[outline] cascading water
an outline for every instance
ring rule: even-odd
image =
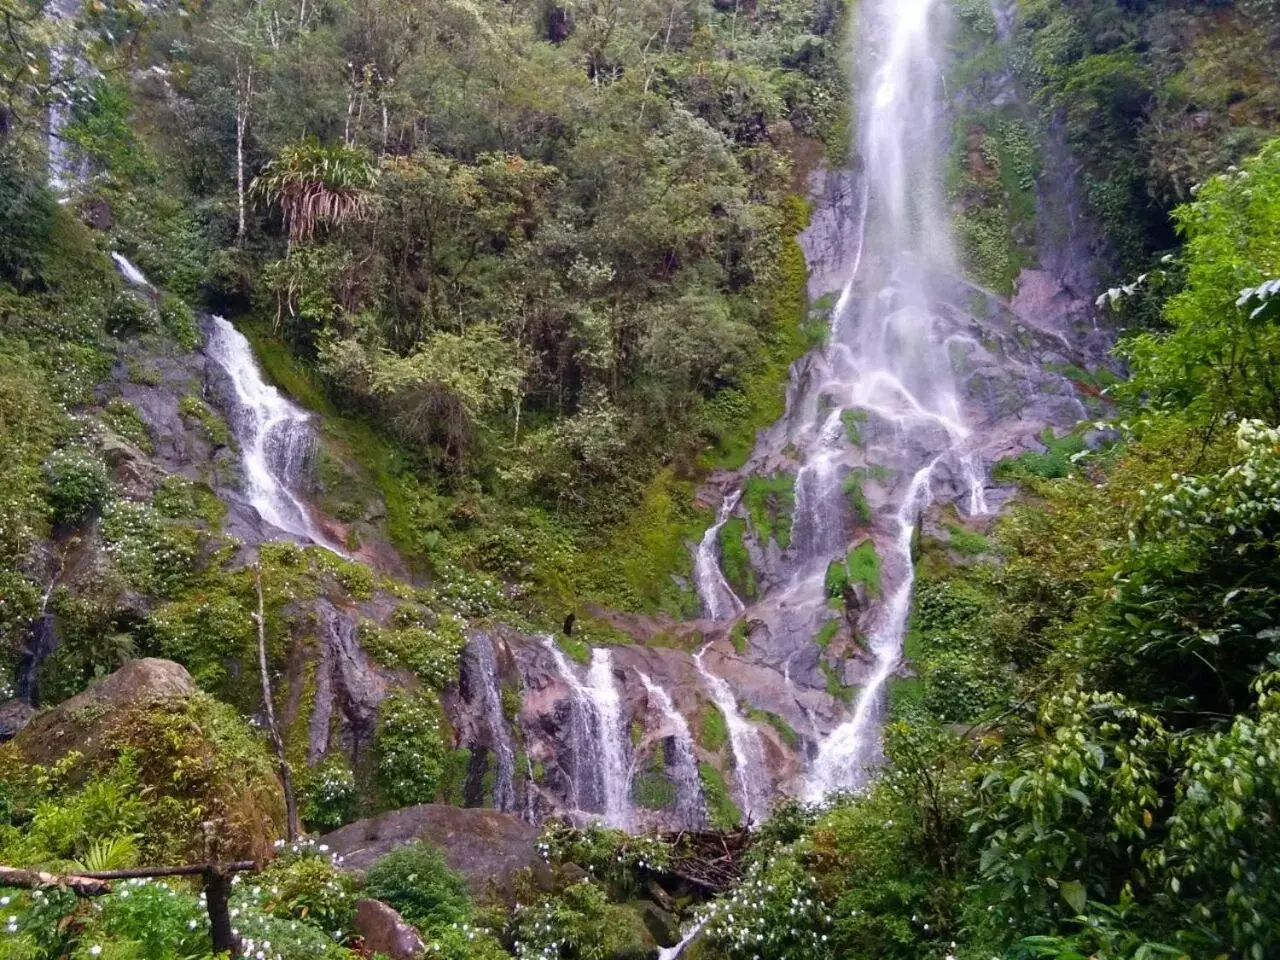
[[[728,619],[742,612],[744,605],[731,588],[724,577],[719,560],[719,535],[741,498],[738,492],[724,498],[716,522],[704,535],[695,554],[694,575],[696,586],[703,603],[705,617],[713,620]]]
[[[77,0],[55,0],[49,5],[47,13],[55,39],[49,49],[49,76],[55,89],[51,95],[48,110],[47,146],[50,188],[57,194],[65,194],[80,177],[80,172],[73,162],[62,134],[69,116],[69,99],[66,92],[69,73],[82,73],[84,64],[78,60],[72,40],[73,22],[79,5]],[[67,70],[69,65],[78,68],[73,71]]]
[[[483,633],[475,633],[470,637],[465,652],[468,680],[476,686],[489,732],[495,763],[493,787],[493,804],[496,809],[507,812],[515,811],[516,799],[514,786],[515,764],[515,750],[503,711],[494,647],[491,638]]]
[[[918,517],[933,499],[933,475],[945,462],[967,487],[970,513],[987,512],[981,468],[968,450],[969,436],[954,383],[945,329],[937,317],[936,277],[952,271],[953,263],[946,216],[939,192],[935,145],[938,141],[938,23],[943,14],[936,0],[879,0],[864,6],[867,35],[876,38],[879,54],[865,88],[860,146],[866,199],[862,213],[864,243],[841,300],[845,309],[833,319],[833,337],[825,355],[828,380],[821,392],[842,409],[855,409],[892,425],[899,449],[923,455],[899,499],[886,537],[879,537],[884,595],[868,634],[874,665],[861,687],[851,717],[823,742],[812,768],[808,789],[811,796],[861,785],[880,754],[878,731],[886,686],[900,660],[914,582],[912,543]]]
[[[634,822],[634,811],[631,798],[631,771],[627,748],[629,743],[628,732],[622,718],[619,694],[615,683],[611,652],[597,647],[593,651],[588,680],[599,723],[599,744],[602,762],[603,790],[606,821],[612,826],[625,830],[631,829]]]
[[[643,672],[638,673],[649,695],[650,702],[662,716],[662,725],[657,729],[660,735],[671,738],[674,749],[666,770],[676,790],[675,816],[681,829],[699,829],[706,825],[706,811],[694,742],[686,720],[675,707],[670,695]]]
[[[726,680],[713,673],[703,663],[705,648],[694,656],[694,662],[714,702],[724,716],[729,735],[734,761],[740,808],[745,822],[752,824],[759,824],[769,812],[772,787],[771,779],[765,762],[763,741],[759,730],[741,715],[735,695]]]
[[[576,810],[601,813],[609,826],[625,830],[631,828],[635,819],[631,796],[631,772],[628,757],[629,740],[622,720],[620,702],[613,676],[612,657],[608,650],[594,649],[588,683],[584,684],[573,667],[552,638],[544,638],[544,644],[552,656],[558,672],[570,689],[571,718],[568,727],[570,738],[568,745],[572,770],[569,803]]]
[[[832,561],[844,561],[856,528],[874,541],[880,562],[880,602],[863,620],[865,648],[872,658],[850,715],[819,744],[805,790],[812,798],[861,785],[880,757],[879,724],[888,683],[899,663],[913,589],[912,537],[941,482],[970,515],[988,512],[982,468],[953,378],[951,345],[960,334],[943,306],[945,284],[954,284],[955,270],[935,146],[943,140],[938,99],[945,5],[939,0],[867,0],[861,5],[858,56],[864,70],[856,150],[861,169],[848,231],[855,247],[847,252],[844,286],[833,313],[828,344],[795,366],[784,422],[763,439],[757,464],[785,457],[798,463],[788,576],[753,609],[779,638],[813,636],[828,618],[826,576]],[[700,571],[697,580],[708,616],[723,618],[742,612],[723,605],[715,571]],[[873,510],[864,499],[857,515],[851,507],[850,489],[874,474],[880,492]],[[737,715],[728,685],[703,670],[699,668],[728,719]],[[783,649],[788,666],[795,652]]]
[[[264,521],[278,529],[336,552],[341,553],[315,524],[308,509],[295,492],[314,448],[315,434],[310,417],[264,380],[248,340],[228,321],[221,317],[214,317],[207,354],[224,369],[232,383],[239,409],[232,418],[232,425],[241,448],[249,499]]]

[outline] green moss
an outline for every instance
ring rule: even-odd
[[[874,542],[867,540],[852,549],[847,557],[848,580],[866,585],[873,593],[878,595],[881,588],[881,568],[880,559]]]
[[[699,735],[699,743],[703,748],[712,753],[717,753],[723,748],[728,739],[728,733],[726,721],[718,707],[713,704],[706,704],[700,714]]]
[[[871,509],[870,504],[863,490],[863,475],[858,471],[854,471],[845,476],[842,482],[844,492],[851,511],[857,522],[865,525],[871,522]]]
[[[785,392],[791,364],[819,342],[826,332],[825,322],[810,323],[807,302],[808,269],[798,235],[809,223],[810,209],[803,197],[794,196],[785,201],[781,248],[777,258],[778,278],[771,291],[764,294],[769,325],[762,335],[763,348],[757,356],[754,368],[743,378],[741,390],[731,416],[715,426],[716,443],[714,449],[703,461],[707,469],[740,469],[750,456],[759,430],[777,421],[785,409]]]
[[[661,748],[655,750],[643,772],[636,777],[633,789],[633,800],[639,807],[655,810],[667,810],[674,809],[677,799],[676,790],[666,774],[665,756]]]
[[[783,473],[769,477],[750,475],[743,486],[743,502],[747,510],[755,537],[763,545],[773,538],[783,550],[789,548],[795,502],[795,476]]]
[[[826,680],[826,693],[848,705],[852,704],[857,693],[857,688],[852,686],[846,686],[841,678],[837,669],[823,659],[818,662]]]
[[[781,716],[768,711],[751,708],[747,714],[750,720],[766,723],[777,731],[784,743],[793,748],[798,747],[800,740],[795,731]]]
[[[562,634],[556,634],[556,641],[558,646],[565,654],[578,663],[584,665],[589,664],[592,657],[590,645],[578,638]]]
[[[740,619],[736,621],[731,629],[730,638],[736,652],[740,655],[745,654],[748,644],[748,625],[746,619]]]
[[[739,596],[748,599],[754,599],[757,594],[757,586],[754,569],[745,545],[746,521],[737,517],[730,517],[721,528],[718,535],[721,555],[721,567],[726,580]]]
[[[862,442],[861,429],[869,418],[866,411],[858,408],[842,410],[841,419],[844,425],[847,437],[850,443],[856,446],[861,446]]]
[[[821,650],[825,650],[839,630],[840,622],[836,618],[825,622],[815,638],[815,642]]]
[[[121,397],[109,400],[102,413],[102,419],[113,432],[146,453],[155,452],[150,430],[133,404]]]
[[[234,438],[227,422],[203,400],[193,395],[185,395],[179,402],[179,412],[185,418],[199,425],[206,439],[215,446],[235,448]]]
[[[719,770],[709,763],[701,763],[698,768],[707,809],[709,825],[714,829],[728,830],[738,826],[742,818],[741,812],[734,802],[723,777]]]
[[[849,580],[849,575],[847,565],[839,560],[834,560],[829,563],[825,576],[824,586],[827,598],[836,599],[842,597],[846,586]]]

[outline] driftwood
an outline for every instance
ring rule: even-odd
[[[686,831],[665,834],[662,838],[673,848],[670,873],[679,879],[707,893],[718,894],[733,888],[742,880],[745,868],[745,855],[754,841],[751,832],[744,828],[732,832],[705,831]]]

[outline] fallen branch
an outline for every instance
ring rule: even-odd
[[[40,871],[0,866],[0,886],[28,889],[37,889],[51,887],[65,888],[82,897],[94,897],[104,895],[110,892],[110,885],[106,880],[80,875],[72,875],[60,876]]]

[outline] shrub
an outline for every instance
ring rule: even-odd
[[[429,802],[435,799],[444,769],[444,758],[439,705],[433,700],[394,695],[383,701],[377,729],[377,779],[383,798],[390,806],[397,807]]]
[[[183,300],[167,293],[162,297],[159,307],[159,317],[161,326],[183,349],[192,350],[200,343],[200,333],[193,311]]]
[[[470,919],[471,905],[464,879],[449,867],[439,850],[427,842],[417,842],[399,848],[379,859],[370,866],[366,874],[366,891],[368,895],[392,906],[408,921],[424,932],[436,931]]]
[[[333,830],[357,819],[359,811],[359,796],[354,775],[344,759],[335,756],[310,772],[303,785],[302,796],[302,815],[308,826],[318,830]]]
[[[49,498],[57,522],[73,525],[83,523],[99,513],[106,504],[109,493],[109,483],[106,469],[101,460],[84,448],[70,448],[54,452],[45,463],[45,472]]]
[[[159,316],[149,303],[134,293],[126,291],[118,295],[108,306],[104,320],[104,326],[107,332],[114,336],[121,337],[156,331],[159,324]]]

